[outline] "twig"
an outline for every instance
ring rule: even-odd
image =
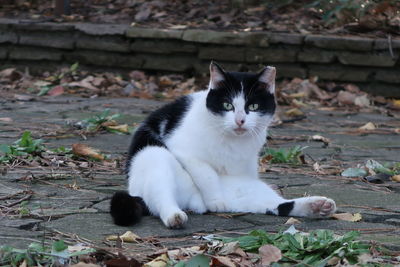
[[[0,196],[0,200],[4,200],[13,198],[13,197],[22,193],[24,193],[24,191],[20,191],[22,192],[17,192],[17,193],[1,197]]]
[[[365,209],[379,211],[387,212],[392,213],[400,213],[399,211],[392,210],[383,208],[375,207],[363,206],[355,205],[345,204],[343,205],[339,205],[339,207],[349,207]]]
[[[7,207],[11,207],[16,205],[22,202],[31,198],[32,196],[33,195],[28,195],[20,199],[19,200],[9,204],[5,205]]]
[[[392,45],[392,39],[391,34],[388,34],[388,39],[387,37],[388,43],[388,47],[390,54],[393,60],[395,58],[394,55]]]

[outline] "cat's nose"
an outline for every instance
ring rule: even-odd
[[[236,124],[240,127],[245,123],[245,119],[241,118],[236,118],[235,120]]]

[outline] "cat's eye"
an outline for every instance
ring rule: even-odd
[[[232,110],[233,109],[233,105],[231,103],[225,102],[223,104],[224,109],[228,111]]]
[[[255,104],[250,104],[248,107],[250,111],[254,111],[258,110],[259,106],[258,104],[254,103]]]

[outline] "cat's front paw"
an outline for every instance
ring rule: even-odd
[[[213,199],[209,200],[205,203],[208,211],[213,212],[226,212],[227,210],[225,202],[224,203],[223,199]]]
[[[336,212],[336,205],[334,201],[332,199],[324,197],[315,197],[309,204],[309,206],[311,210],[313,215],[328,216]]]
[[[181,211],[177,211],[169,215],[165,218],[162,218],[162,219],[164,223],[168,228],[177,229],[183,228],[184,224],[187,222],[188,218],[188,217],[185,212]]]

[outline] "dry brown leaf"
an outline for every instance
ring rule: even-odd
[[[14,68],[7,68],[9,69],[5,69],[1,71],[0,72],[0,78],[5,79],[9,79],[7,80],[14,81],[20,79],[22,76],[23,75]]]
[[[108,260],[104,262],[106,267],[140,267],[143,265],[135,259],[134,258],[128,259],[123,256],[119,256],[122,258],[116,258]]]
[[[82,156],[92,158],[99,160],[104,160],[105,158],[99,151],[88,146],[84,144],[79,144],[72,144],[72,153],[78,156]]]
[[[292,108],[292,109],[287,110],[285,113],[286,116],[293,117],[303,116],[304,114],[300,109],[296,108]]]
[[[262,265],[269,265],[273,262],[276,262],[282,259],[282,254],[280,249],[272,245],[263,245],[265,246],[261,246],[258,250],[261,257],[261,261]]]
[[[81,87],[95,91],[96,91],[99,89],[94,86],[93,86],[91,82],[93,82],[94,78],[93,76],[89,76],[84,79],[78,82],[72,82],[67,85],[70,87]]]
[[[19,266],[20,267],[28,267],[28,265],[25,259]]]
[[[111,235],[107,237],[106,236],[106,240],[111,241],[116,241],[120,239],[121,240],[124,242],[131,243],[137,242],[140,238],[139,236],[130,231],[128,231],[118,237],[118,235]]]
[[[228,257],[224,256],[213,256],[212,259],[213,259],[212,266],[223,266],[232,267],[236,267],[235,263]],[[216,261],[218,262],[215,262]]]
[[[107,126],[107,128],[118,131],[124,133],[129,133],[129,128],[127,124],[121,124],[123,125]]]
[[[339,91],[338,96],[337,94],[337,99],[339,102],[340,103],[346,105],[350,105],[354,104],[354,103],[356,96],[355,94],[345,91]]]
[[[153,260],[143,265],[143,267],[163,267],[167,266],[167,262],[169,261],[167,254],[162,254]]]
[[[303,98],[307,96],[305,92],[299,92],[297,93],[289,94],[288,97],[293,98]]]
[[[400,99],[396,100],[392,100],[392,107],[397,108],[395,109],[400,109]]]
[[[320,141],[327,145],[328,144],[331,142],[330,139],[327,138],[320,135],[314,135],[310,138],[314,141]]]
[[[12,118],[6,117],[0,117],[0,122],[12,122],[13,121]]]
[[[363,130],[375,130],[376,128],[376,126],[371,122],[369,122],[364,125],[358,128],[358,129]]]
[[[14,98],[19,101],[31,101],[35,99],[35,97],[30,95],[16,94],[14,94]]]
[[[337,214],[332,214],[331,217],[336,218],[334,219],[345,221],[356,222],[361,221],[362,217],[363,216],[359,213],[352,214],[350,213],[335,213]]]
[[[286,224],[291,225],[296,224],[300,224],[301,222],[301,221],[295,218],[292,217],[288,219],[285,223]]]
[[[79,262],[79,263],[72,265],[69,266],[71,267],[100,267],[100,265],[89,263]]]
[[[62,95],[64,92],[65,91],[63,86],[59,85],[54,87],[46,93],[48,94],[46,95],[51,96],[55,96]]]
[[[369,107],[371,103],[368,97],[366,96],[368,95],[360,95],[362,96],[357,96],[354,100],[354,104],[360,107]]]
[[[239,242],[235,241],[236,242],[230,242],[223,245],[223,246],[218,252],[219,255],[227,255],[235,252],[239,247]]]
[[[400,182],[400,175],[395,175],[391,177],[391,180],[395,182]]]

